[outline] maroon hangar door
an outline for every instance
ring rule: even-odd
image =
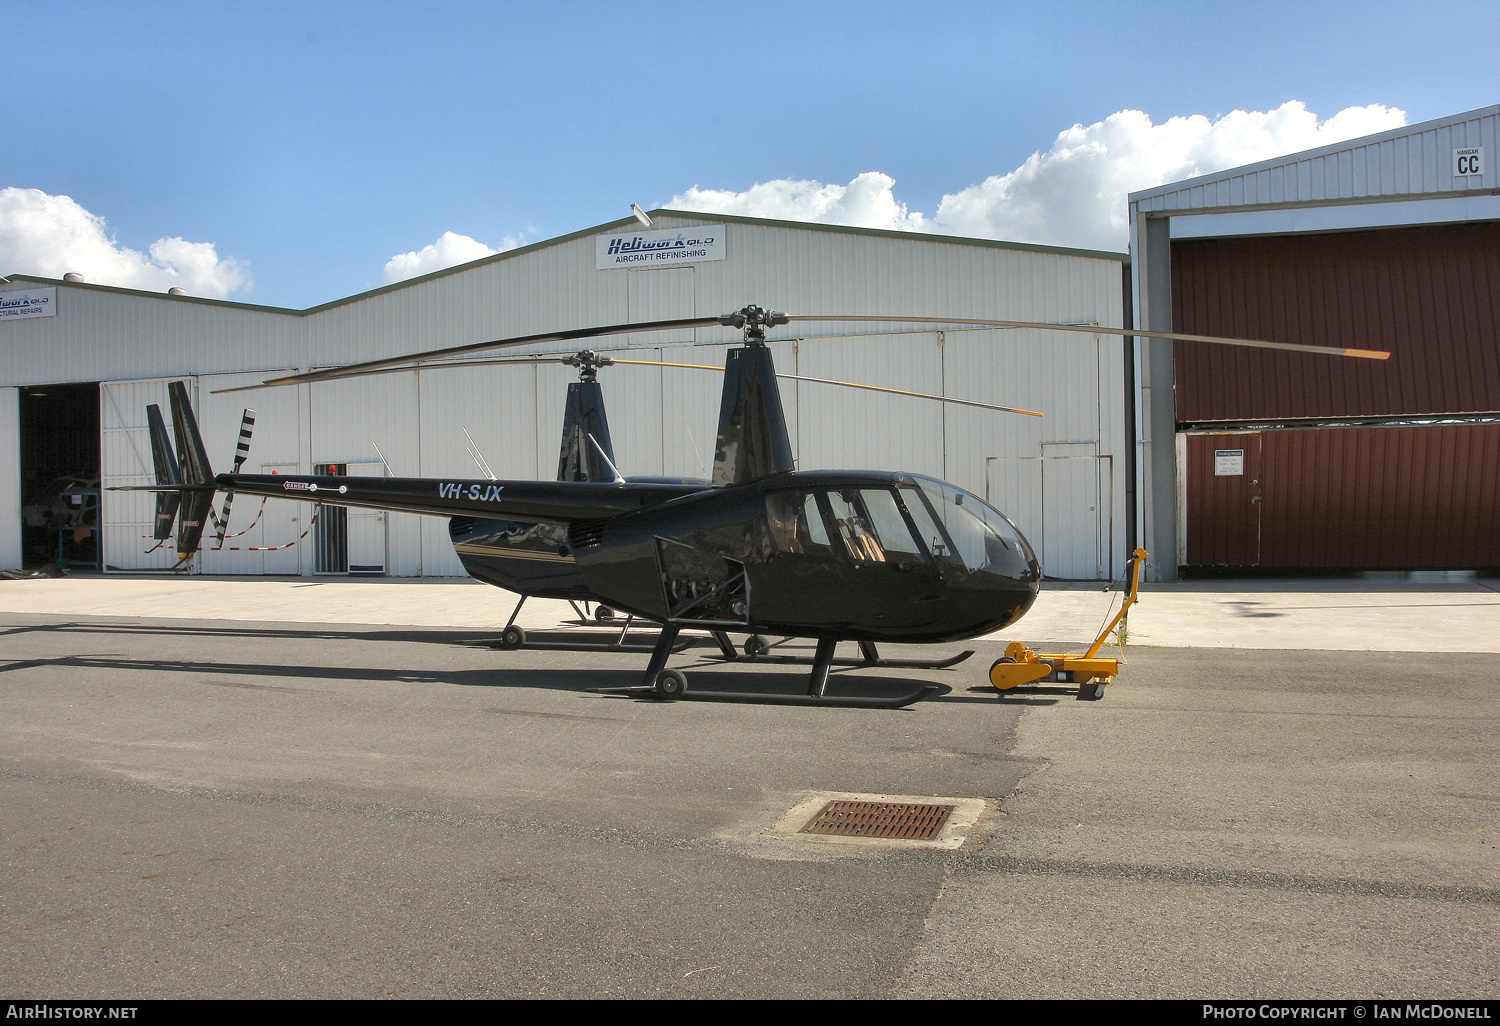
[[[1181,519],[1185,537],[1180,559],[1189,566],[1252,566],[1294,568],[1484,569],[1500,564],[1500,223],[1473,223],[1287,236],[1178,240],[1171,245],[1174,329],[1183,332],[1390,351],[1388,361],[1338,360],[1302,354],[1175,343],[1177,427],[1183,433]],[[1244,473],[1231,474],[1226,453],[1244,448]]]

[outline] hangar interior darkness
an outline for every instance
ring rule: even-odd
[[[20,456],[24,567],[32,568],[59,561],[69,565],[95,565],[98,561],[98,508],[101,459],[98,382],[24,387],[19,392]]]

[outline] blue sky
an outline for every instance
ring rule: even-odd
[[[44,273],[83,211],[100,219],[109,246],[199,270],[229,298],[301,308],[379,285],[393,256],[420,252],[448,231],[493,249],[559,235],[688,195],[724,209],[991,234],[1054,234],[1031,240],[1083,245],[1112,238],[1054,217],[1102,166],[1033,187],[1031,221],[994,205],[1011,184],[965,194],[1049,151],[1073,124],[1098,128],[1084,139],[1140,140],[1174,117],[1202,114],[1194,156],[1161,166],[1200,168],[1205,138],[1230,158],[1311,138],[1308,126],[1352,107],[1382,106],[1351,125],[1412,123],[1500,102],[1500,63],[1493,55],[1500,5],[1341,3],[715,3],[354,4],[6,4],[7,54],[0,67],[9,127],[0,156],[0,189],[13,188],[0,213],[0,273]],[[1233,110],[1284,116],[1216,127]],[[200,246],[193,252],[149,249],[163,238]],[[1289,128],[1287,102],[1301,101],[1308,115]],[[89,280],[121,274],[105,259]],[[1106,174],[1117,187],[1139,169]],[[752,185],[789,183],[751,196]],[[1107,123],[1127,109],[1146,115]]]

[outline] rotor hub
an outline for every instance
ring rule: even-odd
[[[754,305],[749,305],[732,314],[724,315],[719,318],[721,325],[743,328],[745,344],[751,346],[765,346],[765,328],[788,324],[790,319],[787,314],[770,310]]]
[[[581,382],[593,382],[597,380],[598,369],[613,364],[613,360],[594,351],[584,350],[562,360],[564,364],[578,368]]]

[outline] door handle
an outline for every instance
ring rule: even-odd
[[[1254,503],[1258,503],[1263,501],[1263,496],[1254,496],[1249,500]]]

